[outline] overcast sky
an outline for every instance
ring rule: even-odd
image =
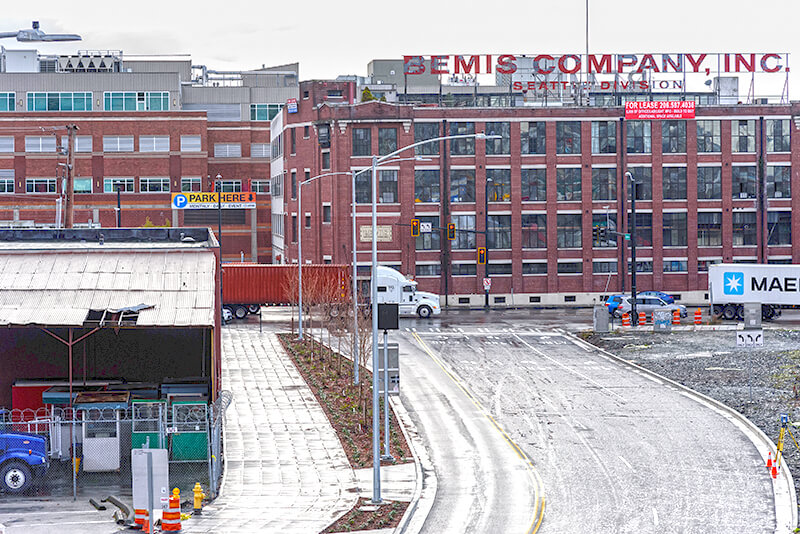
[[[237,70],[299,62],[301,80],[349,74],[366,75],[367,62],[375,58],[400,58],[405,54],[538,53],[582,53],[585,48],[585,0],[494,2],[484,0],[377,2],[324,2],[317,0],[297,2],[227,0],[186,2],[142,0],[125,4],[83,0],[72,3],[52,0],[40,0],[30,7],[24,2],[7,2],[3,7],[0,32],[30,27],[31,20],[39,20],[45,32],[81,33],[84,42],[38,45],[8,39],[0,41],[6,48],[37,48],[44,53],[73,53],[78,49],[122,50],[126,54],[190,54],[194,62],[219,70]],[[643,0],[589,0],[589,53],[662,52],[789,52],[799,63],[800,41],[797,36],[800,7],[799,0],[672,0],[666,3]],[[800,95],[800,63],[792,74],[792,97]]]

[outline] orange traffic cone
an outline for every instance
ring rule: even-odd
[[[771,475],[773,479],[776,479],[777,477],[777,468],[775,464],[773,464],[771,471]]]
[[[772,468],[773,467],[773,463],[771,455],[771,452],[768,453],[768,458],[766,466],[768,470]]]

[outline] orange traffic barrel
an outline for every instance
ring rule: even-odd
[[[700,308],[697,308],[694,315],[694,324],[697,325],[701,325],[702,321],[702,312]]]
[[[674,309],[676,310],[673,310],[673,317],[672,324],[675,325],[680,325],[680,319],[681,319],[680,315],[680,311],[678,309]]]
[[[179,492],[178,488],[174,488],[173,494],[169,498],[169,508],[163,511],[162,522],[162,532],[182,532],[180,501]]]
[[[622,318],[622,326],[631,326],[631,319],[630,314],[626,312],[627,313],[623,313]]]
[[[645,312],[639,312],[638,315],[638,323],[641,327],[642,326],[646,324],[646,316]]]

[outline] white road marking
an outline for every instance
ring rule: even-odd
[[[630,469],[633,470],[633,468],[631,464],[623,457],[620,454],[619,456],[620,460]]]
[[[653,508],[653,511],[654,525],[657,526],[659,525],[659,520],[657,512],[655,508]]]

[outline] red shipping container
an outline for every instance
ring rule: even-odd
[[[298,265],[276,265],[237,263],[224,263],[222,266],[223,304],[264,304],[271,305],[291,304],[297,302],[298,277]],[[303,265],[303,276],[304,298],[310,297],[317,288],[323,288],[324,300],[331,302],[350,299],[350,266],[325,264],[327,265]]]

